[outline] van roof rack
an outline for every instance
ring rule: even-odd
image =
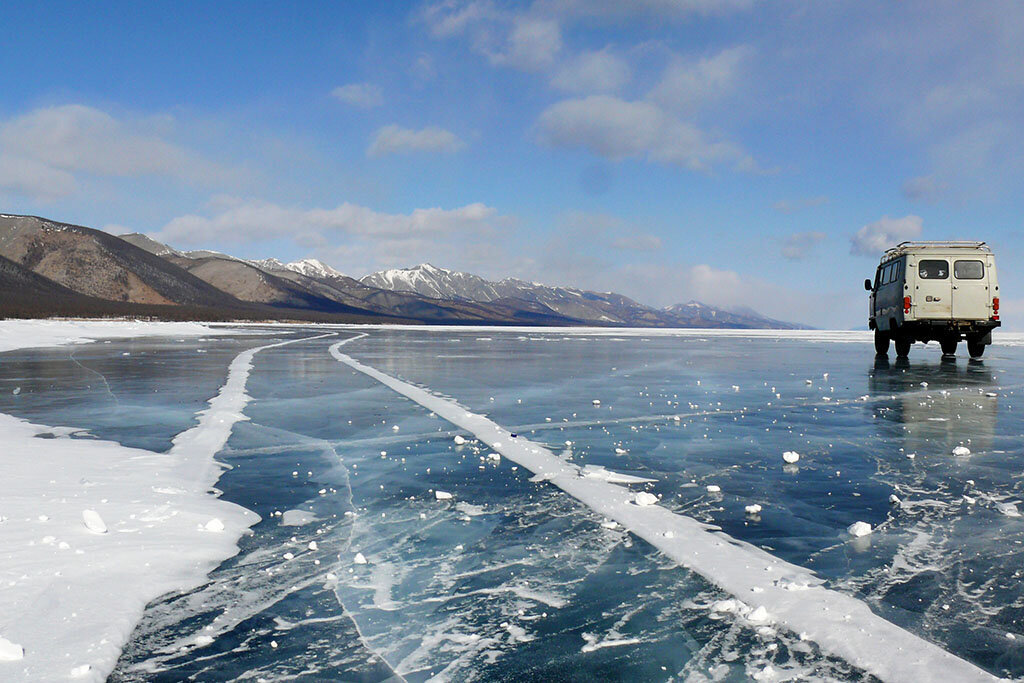
[[[983,250],[990,253],[991,251],[986,242],[982,241],[952,240],[953,241],[905,241],[900,243],[895,247],[888,249],[882,257],[882,261],[904,254],[912,250],[922,248],[945,249],[968,249]]]

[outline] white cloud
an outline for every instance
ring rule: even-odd
[[[466,144],[454,133],[438,127],[432,126],[417,130],[405,128],[392,124],[381,128],[377,130],[371,143],[367,150],[367,157],[376,158],[392,154],[401,154],[419,152],[432,152],[451,153],[463,148]]]
[[[552,85],[563,90],[576,93],[611,93],[619,90],[628,83],[631,77],[630,67],[624,60],[614,55],[607,49],[596,51],[584,52],[565,63],[557,70],[551,80]]]
[[[923,222],[920,216],[909,215],[902,218],[892,218],[885,216],[878,220],[862,227],[851,239],[851,253],[869,256],[879,256],[880,253],[902,241],[914,239],[921,234]]]
[[[534,6],[548,12],[561,15],[569,19],[600,19],[617,21],[630,18],[677,21],[699,16],[719,15],[748,8],[754,4],[753,0],[631,0],[627,3],[620,0],[538,0]]]
[[[168,140],[165,131],[167,119],[120,120],[103,111],[83,105],[65,105],[39,109],[0,123],[0,187],[36,197],[51,198],[72,194],[78,187],[77,173],[114,177],[160,176],[194,184],[216,184],[238,178],[238,172],[221,166],[186,148]]]
[[[783,240],[781,251],[784,258],[791,260],[800,260],[807,257],[812,250],[819,244],[826,239],[827,235],[822,232],[811,231],[807,232],[800,232],[791,234]]]
[[[740,79],[743,63],[748,60],[753,50],[747,46],[736,46],[722,51],[710,57],[705,57],[695,61],[677,58],[666,69],[660,81],[648,95],[649,99],[669,109],[691,113],[708,104],[720,99],[735,90]]]
[[[28,196],[48,201],[74,194],[79,186],[74,176],[66,171],[54,168],[34,159],[19,157],[0,153],[0,192],[7,192],[18,195]]]
[[[641,101],[627,101],[610,96],[596,95],[584,98],[565,100],[550,107],[541,114],[538,123],[540,138],[549,145],[572,148],[584,148],[596,154],[615,160],[637,158],[678,165],[694,170],[707,170],[717,165],[730,164],[740,170],[756,170],[756,162],[740,148],[731,142],[711,139],[695,125],[670,115],[653,103]]]
[[[553,64],[562,46],[560,27],[556,21],[525,16],[514,18],[509,33],[501,50],[489,53],[489,57],[493,63],[528,71],[535,71],[543,69]]]
[[[498,215],[497,210],[478,202],[454,209],[428,208],[415,210],[408,214],[388,214],[350,203],[345,203],[333,209],[300,209],[257,200],[233,200],[221,197],[216,203],[215,214],[208,216],[194,214],[176,217],[158,231],[157,238],[178,246],[208,246],[214,243],[247,243],[270,239],[289,238],[301,243],[315,245],[332,243],[332,237],[351,236],[375,240],[434,236],[458,233],[492,233],[507,223],[507,218]]]
[[[371,108],[383,105],[383,96],[379,87],[373,84],[367,83],[352,83],[342,86],[340,86],[332,90],[331,95],[343,103],[360,108]]]

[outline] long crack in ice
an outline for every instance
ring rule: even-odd
[[[821,648],[887,681],[990,681],[998,678],[874,614],[863,601],[825,587],[824,582],[806,569],[781,560],[752,545],[737,540],[719,530],[656,504],[637,505],[634,493],[626,487],[597,478],[580,476],[580,471],[543,446],[522,437],[514,437],[509,430],[449,400],[360,363],[340,350],[343,345],[367,335],[360,335],[331,345],[330,352],[337,360],[370,377],[470,433],[508,459],[533,472],[539,480],[548,481],[594,511],[621,524],[672,559],[745,602],[767,622],[772,622],[817,643]]]

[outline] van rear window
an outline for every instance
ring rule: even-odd
[[[982,261],[978,260],[956,260],[954,263],[954,276],[958,279],[983,279],[984,275],[984,265]]]
[[[919,276],[923,279],[947,279],[949,276],[949,266],[947,260],[923,260],[919,262]]]

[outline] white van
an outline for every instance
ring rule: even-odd
[[[993,253],[984,242],[903,242],[884,253],[873,282],[865,279],[865,289],[871,292],[869,307],[869,328],[875,331],[875,346],[877,354],[887,354],[890,340],[895,342],[897,357],[906,357],[914,341],[939,341],[944,355],[954,355],[960,339],[966,339],[971,358],[980,358],[991,341],[991,331],[1001,324],[999,317],[999,290]]]

